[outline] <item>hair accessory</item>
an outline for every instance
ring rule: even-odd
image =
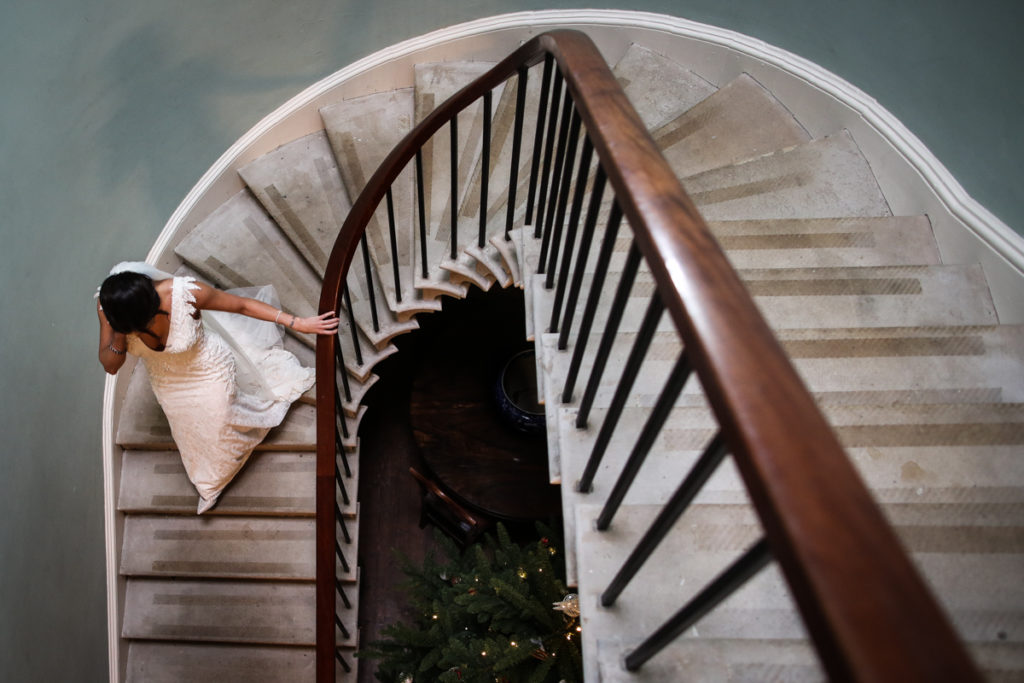
[[[114,346],[112,341],[108,346],[109,350],[118,355],[125,355],[126,351],[126,350],[117,349]]]

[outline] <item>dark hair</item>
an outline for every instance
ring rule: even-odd
[[[134,272],[126,271],[111,275],[105,279],[100,288],[100,304],[111,327],[117,332],[125,334],[143,331],[160,309],[160,299],[153,281],[150,277]]]

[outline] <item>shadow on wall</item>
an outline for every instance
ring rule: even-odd
[[[108,54],[103,66],[109,82],[103,90],[110,113],[97,132],[98,166],[104,182],[113,189],[135,177],[159,216],[165,218],[174,207],[165,204],[168,200],[177,202],[228,147],[235,140],[281,102],[323,75],[313,70],[270,76],[248,76],[235,67],[192,56],[196,50],[177,46],[173,39],[152,24],[133,32]],[[175,191],[185,181],[186,188]],[[239,108],[238,102],[250,104]]]

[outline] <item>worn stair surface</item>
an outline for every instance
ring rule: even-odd
[[[894,216],[853,136],[841,128],[815,139],[776,97],[748,74],[718,85],[640,45],[631,45],[613,70],[732,263],[980,666],[996,681],[1024,676],[1024,463],[1024,329],[1000,324],[980,265],[943,262],[927,216]],[[419,326],[415,316],[440,310],[441,296],[463,297],[471,286],[526,289],[526,328],[537,349],[538,383],[546,408],[551,479],[562,483],[567,575],[580,594],[586,680],[821,680],[823,673],[778,569],[770,567],[635,674],[623,671],[623,657],[754,540],[760,528],[729,457],[614,607],[601,608],[598,598],[649,523],[717,429],[695,378],[689,381],[607,532],[592,526],[683,347],[670,320],[663,315],[588,493],[575,489],[589,458],[655,287],[642,263],[603,374],[593,380],[593,408],[583,429],[574,424],[632,239],[625,223],[608,243],[608,263],[599,264],[611,202],[607,191],[594,232],[544,244],[534,233],[567,207],[527,207],[537,119],[524,117],[521,168],[510,168],[518,80],[492,92],[489,116],[480,102],[461,113],[455,127],[458,173],[452,183],[449,125],[422,150],[425,223],[420,227],[414,164],[403,170],[352,259],[339,334],[343,367],[347,470],[337,496],[350,541],[340,540],[347,566],[339,562],[339,680],[356,680],[354,649],[358,644],[358,430],[375,365],[397,350],[390,340]],[[310,391],[257,450],[209,516],[194,516],[195,496],[141,365],[130,380],[115,437],[124,450],[117,508],[124,517],[120,569],[126,584],[123,624],[128,680],[300,681],[313,679],[315,414]],[[174,248],[183,270],[225,289],[274,283],[283,307],[301,316],[315,315],[328,256],[349,209],[379,164],[410,128],[491,64],[451,61],[415,66],[415,86],[329,103],[321,111],[324,127],[252,161],[238,171],[247,186],[194,227]],[[582,281],[606,280],[589,332],[577,339],[588,296],[559,301],[546,280],[561,281],[584,259]],[[311,366],[315,339],[294,334],[285,345]],[[572,354],[583,344],[578,381],[562,402]],[[522,95],[529,104],[540,99],[540,71],[533,70]],[[568,319],[572,334],[563,350],[557,333]],[[492,137],[486,157],[480,139],[485,128]]]

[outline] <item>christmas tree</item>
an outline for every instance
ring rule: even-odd
[[[425,683],[433,680],[448,683],[537,683],[581,680],[579,611],[575,596],[570,596],[558,569],[562,565],[559,548],[551,531],[539,526],[540,539],[520,546],[511,540],[505,528],[498,524],[497,533],[462,553],[447,537],[436,535],[444,557],[439,559],[431,553],[419,567],[402,558],[413,619],[410,623],[397,623],[382,629],[386,638],[370,644],[359,656],[379,659],[377,678],[388,683]]]

